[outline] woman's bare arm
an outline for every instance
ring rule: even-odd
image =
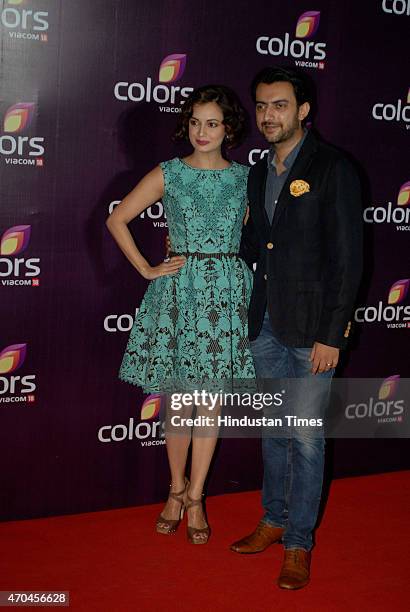
[[[137,247],[127,226],[129,222],[135,218],[149,206],[162,198],[164,191],[164,180],[161,168],[157,166],[142,179],[114,210],[107,220],[106,225],[113,236],[119,247],[130,262],[143,277],[150,280],[164,275],[177,273],[187,260],[181,256],[172,257],[170,261],[162,263],[157,266],[150,266]]]

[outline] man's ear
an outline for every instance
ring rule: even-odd
[[[301,121],[303,121],[308,115],[310,111],[310,104],[307,102],[306,102],[301,105],[300,106],[298,112],[298,119]]]

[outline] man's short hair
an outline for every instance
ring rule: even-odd
[[[314,85],[311,79],[304,73],[292,67],[269,66],[261,70],[254,78],[251,84],[251,95],[255,104],[256,100],[256,89],[260,83],[271,84],[277,82],[289,82],[293,87],[298,107],[307,102],[312,105],[314,97]]]

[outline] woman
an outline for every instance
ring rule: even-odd
[[[239,143],[244,133],[245,114],[234,93],[224,86],[205,86],[195,90],[185,102],[176,134],[177,139],[189,139],[193,149],[190,155],[182,159],[176,158],[162,163],[146,175],[114,211],[107,221],[107,226],[124,254],[141,275],[150,281],[133,326],[120,370],[122,380],[141,386],[145,393],[199,390],[238,379],[254,378],[254,370],[247,334],[247,310],[251,288],[251,274],[245,263],[237,257],[246,204],[247,167],[227,160],[222,153],[223,146],[231,147]],[[157,521],[157,532],[164,534],[175,533],[186,507],[188,516],[188,540],[196,545],[208,542],[209,532],[202,505],[202,491],[216,443],[216,435],[206,436],[195,435],[195,429],[182,436],[166,431],[166,442],[171,475],[171,488],[168,500]],[[149,206],[161,198],[166,212],[173,254],[161,264],[151,267],[137,248],[126,225]],[[185,477],[187,454],[192,441],[192,462],[189,482]]]

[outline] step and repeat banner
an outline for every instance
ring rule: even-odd
[[[164,442],[158,418],[158,398],[145,396],[116,377],[131,325],[147,284],[122,256],[105,227],[106,218],[143,175],[161,161],[185,153],[170,141],[180,111],[192,88],[212,81],[235,88],[253,118],[249,87],[253,75],[264,66],[274,64],[298,66],[308,71],[318,87],[318,111],[314,124],[323,137],[351,155],[360,169],[364,192],[365,274],[356,310],[351,352],[345,359],[342,375],[382,379],[367,402],[349,409],[350,418],[389,418],[400,378],[409,377],[410,299],[409,239],[410,235],[410,78],[407,70],[410,0],[370,0],[362,2],[327,0],[281,2],[277,0],[138,1],[124,0],[0,0],[1,57],[0,134],[0,280],[1,294],[0,377],[1,519],[12,519],[157,502],[165,496],[169,479]],[[258,487],[261,476],[261,460],[258,440],[221,440],[207,491],[214,493]],[[405,440],[338,440],[332,445],[333,474],[357,474],[399,467],[398,447],[403,452]],[[145,256],[154,263],[163,259],[167,222],[161,202],[156,202],[129,226]],[[266,154],[266,145],[254,127],[246,143],[232,153],[233,159],[251,165]],[[371,410],[374,400],[380,401],[377,415]]]

